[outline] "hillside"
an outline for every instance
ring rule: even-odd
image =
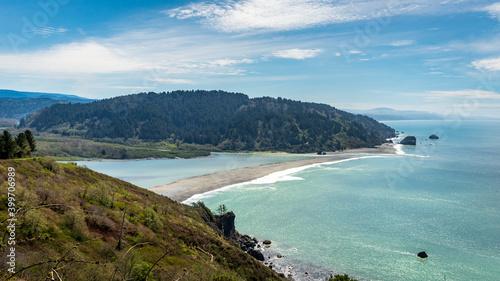
[[[394,136],[394,130],[368,117],[348,113],[327,105],[266,97],[251,99],[243,94],[214,91],[177,91],[166,93],[144,93],[119,97],[97,101],[87,104],[57,104],[42,110],[27,119],[22,125],[43,132],[82,137],[93,140],[112,139],[136,139],[148,141],[166,141],[170,143],[189,143],[212,146],[225,151],[250,150],[278,150],[296,152],[310,152],[322,150],[334,151],[349,148],[370,147],[383,143],[386,138]]]
[[[4,233],[1,248],[0,266],[2,274],[0,280],[8,280],[8,256],[14,251],[16,275],[11,280],[124,280],[235,280],[282,280],[279,276],[225,238],[217,226],[220,217],[214,215],[200,203],[196,208],[177,203],[168,198],[111,177],[71,164],[59,164],[47,158],[0,160],[1,185],[0,218],[4,232],[9,224],[14,231]],[[15,208],[15,222],[7,221],[12,210],[7,208]],[[8,176],[15,178],[15,187],[9,183]],[[123,241],[118,249],[121,235]],[[12,239],[17,242],[12,246]]]
[[[72,95],[55,94],[49,93],[27,92],[22,92],[10,90],[0,90],[0,108],[3,108],[0,112],[0,119],[13,119],[17,120],[35,112],[42,108],[49,107],[54,104],[61,103],[80,103],[91,102],[92,100]]]

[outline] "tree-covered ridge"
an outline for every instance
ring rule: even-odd
[[[38,130],[68,135],[76,135],[91,139],[116,138],[134,138],[151,141],[162,141],[190,143],[214,146],[224,150],[278,150],[298,152],[308,152],[322,150],[338,150],[348,148],[369,147],[380,144],[395,134],[394,130],[366,116],[354,115],[324,104],[308,103],[286,99],[265,97],[251,99],[244,94],[219,91],[179,91],[164,93],[144,93],[118,97],[85,104],[57,104],[36,113],[21,124]]]

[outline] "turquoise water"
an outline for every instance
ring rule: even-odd
[[[212,157],[207,157],[191,159],[165,159],[143,160],[117,161],[77,161],[78,165],[82,166],[86,166],[91,169],[132,183],[143,188],[149,188],[158,185],[166,184],[176,180],[196,176],[217,172],[271,163],[275,163],[309,158],[314,157],[309,155],[298,155],[277,153],[234,154],[224,153],[213,153]]]
[[[281,181],[277,175],[273,183],[244,185],[206,196],[203,200],[212,210],[223,204],[236,213],[236,228],[241,232],[273,241],[272,250],[285,255],[283,259],[272,258],[275,267],[294,267],[289,271],[297,280],[322,280],[329,271],[348,274],[360,280],[500,280],[500,132],[500,122],[465,121],[461,123],[441,121],[396,121],[386,123],[395,129],[417,137],[417,147],[402,147],[406,155],[363,158],[310,168],[293,174],[293,180]],[[426,251],[430,257],[424,261],[415,256],[419,251]],[[438,141],[425,140],[432,133],[441,137]]]

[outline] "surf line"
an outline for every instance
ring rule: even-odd
[[[310,168],[319,167],[323,165],[331,165],[349,161],[371,158],[378,158],[391,157],[391,154],[375,155],[355,157],[344,159],[326,162],[311,164],[306,165],[287,169],[280,171],[274,172],[270,174],[250,181],[239,183],[229,185],[209,191],[196,194],[185,200],[180,202],[187,205],[203,200],[201,199],[207,198],[219,193],[235,188],[241,187],[247,185],[271,184],[282,181],[304,180],[303,178],[292,176],[294,174],[305,170]]]

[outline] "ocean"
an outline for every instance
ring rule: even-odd
[[[271,248],[263,248],[268,264],[291,275],[297,280],[323,280],[332,273],[348,274],[361,281],[366,280],[500,280],[500,133],[500,121],[394,121],[385,123],[401,132],[400,139],[409,134],[417,137],[417,146],[399,146],[402,155],[379,155],[358,154],[355,158],[339,162],[310,166],[274,174],[251,184],[243,184],[221,191],[204,194],[201,199],[214,211],[222,203],[236,214],[236,230],[272,242]],[[78,163],[93,169],[131,182],[145,188],[182,178],[237,168],[304,158],[311,156],[278,154],[216,154],[212,157],[194,159],[86,162]],[[430,256],[422,260],[416,256],[422,250]],[[428,140],[431,134],[439,135],[440,140]]]
[[[385,123],[406,135],[417,136],[417,146],[402,146],[405,155],[384,156],[380,157],[363,155],[351,160],[311,167],[288,175],[281,174],[260,184],[243,184],[222,192],[208,193],[202,200],[214,211],[221,203],[236,213],[236,230],[259,238],[272,240],[273,244],[267,253],[274,267],[284,269],[297,280],[323,280],[330,273],[346,273],[359,280],[500,280],[500,133],[500,122],[490,121],[394,121]],[[420,259],[415,255],[422,250],[430,256],[426,259]],[[440,140],[428,140],[431,134],[439,135]],[[284,258],[276,258],[278,252]]]

